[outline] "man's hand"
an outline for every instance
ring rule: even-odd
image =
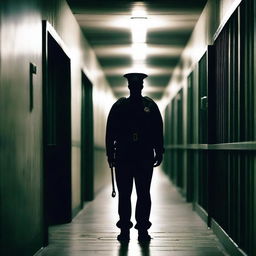
[[[163,157],[162,153],[157,153],[154,158],[154,163],[153,167],[156,167],[160,165],[162,161]]]

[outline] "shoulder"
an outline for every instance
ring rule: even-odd
[[[147,96],[144,96],[143,99],[144,101],[149,102],[153,104],[157,104],[154,102],[154,100]]]
[[[127,98],[123,97],[121,98],[120,98],[116,101],[114,105],[118,105],[117,106],[121,105],[126,102]]]
[[[151,110],[149,111],[152,112],[154,116],[158,116],[160,113],[157,103],[152,99],[149,97],[145,96],[144,98],[143,96],[144,106],[145,106],[144,111],[146,107],[147,109]]]
[[[120,108],[122,106],[123,106],[127,99],[128,98],[123,97],[121,98],[120,98],[113,104],[112,109],[112,110],[116,110]]]
[[[154,100],[147,96],[144,96],[143,99],[144,103],[148,104],[149,105],[157,107],[157,105],[154,101]]]

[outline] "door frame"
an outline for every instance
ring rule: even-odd
[[[81,75],[81,203],[83,208],[84,201],[89,201],[93,200],[94,196],[94,151],[93,128],[93,85],[89,79],[82,70]]]
[[[45,155],[45,145],[46,141],[45,134],[46,125],[45,118],[45,110],[47,106],[45,101],[47,84],[48,84],[48,35],[50,35],[62,50],[67,57],[71,60],[69,51],[65,44],[56,31],[47,20],[43,20],[42,23],[42,99],[43,97],[42,104],[42,126],[43,130],[42,135],[42,155],[43,153],[42,170],[43,170],[41,180],[42,194],[42,200],[41,198],[43,214],[42,219],[43,241],[43,246],[47,246],[49,242],[47,214],[47,210],[46,185],[46,178]],[[72,219],[72,206],[70,209],[70,215]],[[70,188],[70,197],[72,201],[71,190]],[[70,163],[72,156],[70,151]],[[71,185],[71,174],[70,176],[70,187]],[[70,81],[70,90],[71,88],[71,79]],[[70,164],[70,173],[72,170]],[[70,71],[70,79],[71,77],[71,69]],[[72,139],[71,134],[70,135],[70,139]],[[71,112],[69,116],[71,117]],[[71,97],[71,91],[70,94]],[[71,105],[70,108],[71,111]],[[71,98],[70,101],[71,103]],[[70,124],[71,127],[71,122]],[[70,131],[71,133],[71,128]]]

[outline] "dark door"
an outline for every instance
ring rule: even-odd
[[[199,105],[200,109],[199,110],[199,144],[207,144],[208,142],[208,93],[207,72],[207,55],[205,54],[201,59],[199,62],[199,101],[200,99]]]
[[[70,60],[62,49],[48,31],[46,39],[46,63],[44,72],[46,72],[45,76],[43,101],[44,107],[43,113],[44,133],[44,192],[46,225],[65,223],[71,221],[71,112],[70,99],[71,95],[70,88]]]
[[[93,169],[93,111],[92,88],[92,84],[82,71],[82,95],[81,128],[81,202],[88,201],[93,199],[94,186]]]
[[[195,124],[194,112],[196,111],[194,107],[195,103],[194,96],[194,72],[190,72],[192,73],[188,76],[187,109],[187,143],[190,144],[194,144],[195,142],[194,134]],[[186,198],[188,202],[190,202],[194,200],[192,199],[196,200],[197,195],[197,191],[194,191],[194,188],[197,189],[198,185],[193,185],[198,183],[196,183],[196,172],[195,165],[196,163],[195,158],[195,154],[193,150],[187,150],[187,193]]]

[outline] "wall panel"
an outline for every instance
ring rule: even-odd
[[[1,226],[0,233],[0,255],[30,255],[41,247],[43,241],[42,222],[41,188],[42,166],[42,98],[41,50],[42,46],[40,1],[22,1],[9,1],[4,4],[1,3],[1,11],[0,60],[1,64],[0,85],[0,193],[0,222]],[[32,76],[32,80],[30,80],[30,63],[34,63],[37,67],[37,73]],[[33,86],[33,109],[30,108],[31,99],[30,86]],[[29,232],[26,231],[29,226]]]

